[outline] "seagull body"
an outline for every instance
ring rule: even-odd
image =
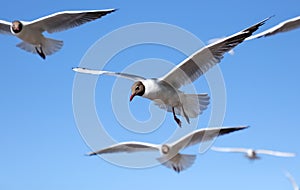
[[[288,172],[286,172],[286,176],[290,181],[292,184],[294,190],[299,190],[300,189],[298,185],[292,175]]]
[[[247,128],[249,126],[239,126],[237,127],[225,127],[213,128],[199,129],[192,132],[184,136],[178,140],[172,143],[164,144],[155,144],[140,142],[130,141],[132,142],[125,142],[119,143],[103,149],[93,152],[87,154],[90,156],[99,154],[115,153],[119,153],[123,152],[127,153],[140,152],[155,151],[159,151],[162,156],[156,159],[165,166],[174,170],[179,173],[181,171],[190,167],[195,161],[196,155],[192,155],[184,154],[179,153],[181,150],[190,146],[203,142],[211,140],[216,137],[222,135]]]
[[[257,34],[247,38],[246,40],[250,40],[258,38],[265,37],[273,35],[284,32],[287,32],[295,29],[300,28],[300,16],[298,16],[280,23],[277,25],[269,29]]]
[[[100,75],[107,75],[126,78],[135,82],[131,88],[132,93],[130,97],[130,102],[136,96],[141,96],[149,99],[153,101],[161,108],[173,113],[174,119],[180,127],[182,122],[175,115],[180,115],[184,117],[189,124],[189,118],[194,118],[201,114],[203,110],[207,109],[209,102],[209,98],[208,94],[186,94],[179,90],[180,87],[191,83],[200,77],[216,64],[220,62],[224,54],[232,49],[242,42],[248,37],[269,19],[268,18],[246,29],[208,45],[197,51],[171,70],[171,71],[162,77],[153,79],[147,79],[143,77],[131,74],[111,72],[109,71],[95,70],[84,68],[73,68],[73,70],[80,73]]]
[[[44,60],[46,57],[46,55],[50,55],[61,49],[63,45],[63,41],[47,38],[43,34],[46,30],[48,33],[52,33],[61,31],[66,30],[70,28],[76,27],[90,21],[95,20],[107,14],[115,11],[115,9],[108,9],[106,10],[100,10],[68,11],[58,12],[38,19],[30,22],[26,21],[15,20],[11,23],[6,21],[0,20],[0,33],[13,35],[17,37],[23,41],[16,46],[28,52],[39,54]]]
[[[268,150],[258,149],[258,150],[243,148],[231,148],[215,147],[210,148],[215,151],[224,152],[229,152],[244,153],[247,158],[251,160],[254,160],[259,159],[261,158],[257,155],[260,154],[264,154],[273,156],[284,157],[293,157],[296,155],[293,153],[283,152]]]

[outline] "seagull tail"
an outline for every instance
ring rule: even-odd
[[[42,49],[44,54],[46,55],[50,55],[58,51],[62,48],[63,44],[63,41],[53,39],[49,38],[45,38],[45,39],[42,45]]]
[[[163,165],[171,169],[172,169],[178,173],[179,173],[184,170],[192,166],[196,158],[196,155],[185,154],[181,154],[179,153],[173,157],[169,159],[165,157],[160,157],[156,159]]]
[[[193,118],[194,118],[201,114],[208,106],[210,102],[210,97],[207,95],[209,94],[183,94],[182,98],[181,96],[181,100],[183,107],[184,111],[188,117]],[[180,115],[182,115],[181,113]]]

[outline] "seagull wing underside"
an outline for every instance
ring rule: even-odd
[[[300,27],[300,16],[293,18],[280,23],[277,25],[269,29],[257,34],[250,37],[245,40],[250,40],[258,38],[265,37],[273,35],[284,32],[290,31],[296,29]]]
[[[109,9],[105,10],[95,10],[73,11],[65,11],[52,14],[38,19],[31,22],[25,22],[28,27],[31,27],[36,29],[40,31],[41,32],[47,31],[49,33],[59,32],[62,31],[79,26],[83,24],[97,19],[100,18],[105,15],[115,11],[115,9]]]
[[[78,68],[73,68],[73,71],[80,73],[86,74],[99,75],[107,75],[112,76],[125,78],[130,80],[135,81],[145,80],[145,78],[143,77],[131,74],[121,73],[106,71],[98,70],[94,70],[85,68],[81,68],[77,67]]]
[[[188,84],[194,81],[218,63],[219,63],[225,53],[231,50],[246,39],[248,37],[269,19],[268,18],[244,30],[230,36],[226,38],[219,40],[214,43],[208,45],[196,52],[186,59],[164,76],[159,79],[165,81],[175,88],[179,88],[184,85]]]
[[[247,153],[248,149],[244,148],[234,148],[218,147],[213,147],[210,149],[216,151],[221,152],[225,152],[240,153]]]
[[[199,143],[204,142],[211,140],[216,137],[236,131],[241,130],[248,128],[248,126],[240,126],[236,127],[227,127],[211,128],[199,129],[183,137],[171,144],[171,146],[177,146],[178,149],[186,148],[186,147],[194,145]]]
[[[265,154],[274,156],[283,157],[292,157],[296,156],[295,153],[283,152],[268,150],[256,150],[256,153],[259,154]]]
[[[0,33],[4,34],[8,34],[12,35],[10,28],[11,24],[12,23],[2,20],[0,20]]]
[[[101,150],[89,153],[88,155],[104,154],[111,153],[129,153],[146,151],[158,151],[160,150],[160,146],[158,145],[148,143],[138,142],[122,142],[124,143],[119,143],[106,148],[102,149]]]

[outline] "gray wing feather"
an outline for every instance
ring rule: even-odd
[[[91,156],[94,155],[98,154],[117,153],[122,153],[120,152],[128,153],[146,151],[159,151],[159,146],[154,144],[138,142],[126,142],[122,143],[116,144],[106,148],[93,152],[87,154]]]
[[[11,23],[6,21],[0,20],[0,33],[4,34],[8,34],[12,35],[10,28],[11,24]]]
[[[179,88],[184,85],[188,84],[194,81],[206,72],[215,65],[219,63],[225,53],[230,51],[236,46],[242,42],[254,32],[270,18],[268,18],[244,30],[230,36],[226,38],[219,40],[214,43],[208,45],[198,51],[186,59],[164,76],[160,79],[165,81],[172,85],[175,88]]]
[[[237,127],[225,127],[211,128],[199,129],[195,131],[190,133],[178,140],[173,143],[172,142],[172,146],[176,146],[180,149],[197,144],[203,142],[211,140],[216,137],[226,134],[236,131],[242,130],[248,128],[248,126],[239,126]]]
[[[293,18],[280,23],[277,25],[269,29],[257,34],[247,38],[246,40],[251,40],[257,38],[265,37],[273,35],[284,32],[287,32],[296,29],[300,27],[300,16]]]
[[[74,11],[65,11],[52,14],[27,23],[28,27],[32,27],[37,29],[41,31],[41,32],[46,31],[49,33],[59,32],[65,30],[72,28],[97,19],[107,14],[114,12],[117,9],[109,9],[105,10],[96,10]]]

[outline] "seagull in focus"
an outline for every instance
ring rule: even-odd
[[[236,131],[242,130],[248,128],[248,126],[237,126],[235,127],[223,127],[200,129],[196,130],[184,136],[178,140],[172,143],[164,144],[152,144],[148,143],[131,141],[132,142],[125,142],[119,143],[103,149],[93,152],[86,154],[90,156],[112,153],[129,153],[140,152],[159,151],[162,155],[156,159],[165,166],[179,173],[180,172],[192,166],[196,158],[196,155],[184,154],[178,153],[182,150],[190,146],[203,142],[211,140],[216,137]]]
[[[225,38],[219,40],[200,49],[180,63],[165,75],[159,78],[155,78],[147,79],[141,76],[123,73],[89,69],[85,68],[72,68],[75,72],[98,75],[107,75],[126,78],[135,82],[131,88],[131,92],[130,101],[132,101],[135,96],[141,96],[149,99],[155,102],[155,104],[161,108],[173,113],[174,119],[179,126],[181,126],[181,121],[176,115],[184,116],[188,124],[190,123],[189,118],[194,118],[201,114],[203,110],[207,109],[209,102],[209,98],[208,94],[186,94],[178,89],[181,87],[191,83],[197,79],[218,63],[220,62],[224,54],[232,49],[241,43],[268,20],[268,18],[250,27]]]
[[[300,16],[298,16],[280,23],[277,25],[269,29],[255,35],[249,37],[245,40],[250,40],[258,38],[265,37],[273,35],[284,32],[287,32],[295,29],[300,28]]]
[[[296,156],[295,153],[283,152],[269,150],[265,150],[261,149],[257,150],[244,148],[229,148],[217,147],[213,147],[210,149],[215,151],[222,152],[226,152],[241,153],[245,153],[245,155],[248,159],[253,160],[259,159],[261,158],[256,155],[260,154],[264,154],[273,156],[284,157],[292,157]]]
[[[73,28],[88,22],[98,19],[107,14],[111,13],[115,11],[115,9],[109,9],[105,10],[92,10],[72,11],[68,11],[58,12],[35,20],[30,22],[26,21],[16,20],[12,22],[8,22],[0,19],[0,33],[6,34],[13,35],[17,37],[23,41],[16,46],[26,51],[37,54],[44,59],[45,59],[47,55],[50,55],[60,50],[63,45],[63,41],[53,39],[45,37],[42,33],[46,31],[50,33],[58,32]]]
[[[296,182],[292,175],[288,172],[286,172],[286,176],[290,181],[292,184],[294,190],[299,190],[299,187]]]

